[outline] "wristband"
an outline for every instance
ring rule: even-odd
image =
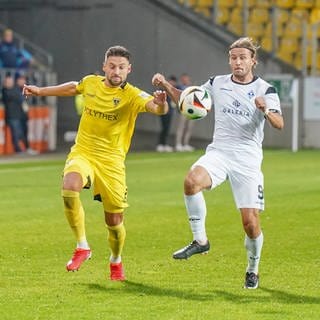
[[[264,112],[264,115],[267,116],[268,116],[269,112],[270,114],[270,109],[267,108]]]

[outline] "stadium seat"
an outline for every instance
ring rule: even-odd
[[[233,8],[235,7],[236,3],[236,1],[234,0],[216,0],[216,4],[218,7]]]
[[[273,3],[271,2],[273,1],[267,0],[256,0],[255,3],[255,5],[254,6],[258,8],[267,8],[267,9],[271,8]]]
[[[315,36],[316,36],[319,42],[320,38],[320,26],[316,25],[311,25],[311,24],[307,26],[307,39],[308,41],[312,41],[313,35],[314,37],[314,33],[315,31]]]
[[[224,25],[228,23],[230,16],[230,12],[228,8],[225,7],[221,7],[217,9],[216,19],[216,23]]]
[[[320,22],[320,8],[315,8],[313,9],[312,10],[310,16],[310,23],[312,24]]]
[[[299,48],[299,41],[297,38],[283,37],[280,40],[279,47],[279,51],[284,52],[284,51],[288,52],[293,53],[297,52]]]
[[[243,25],[244,24],[240,23],[229,22],[227,25],[227,29],[231,32],[239,36],[243,36]]]
[[[303,8],[293,8],[291,12],[291,16],[295,18],[302,19],[308,19],[309,17],[309,11],[307,9]]]
[[[318,51],[316,60],[317,62],[317,69],[320,70],[320,54]]]
[[[294,38],[300,38],[302,37],[303,29],[302,21],[297,19],[290,19],[284,27],[283,36]]]
[[[246,1],[247,3],[248,8],[250,8],[256,5],[256,0],[248,0]],[[243,0],[238,0],[236,3],[238,7],[243,7],[245,1]]]
[[[243,12],[242,8],[236,7],[232,9],[230,16],[230,23],[241,24],[243,20]]]
[[[286,50],[281,49],[277,52],[277,56],[282,60],[289,64],[293,64],[294,59],[293,61],[294,56],[293,58],[293,53]]]
[[[207,11],[212,12],[213,6],[213,0],[199,0],[194,4],[194,8],[196,9],[200,9],[200,11],[202,10],[203,12]]]
[[[272,37],[273,33],[272,26],[272,17],[273,7],[278,8],[273,12],[277,13],[276,28],[276,46],[277,50],[276,55],[285,62],[298,68],[301,67],[301,43],[303,35],[303,21],[308,22],[307,29],[307,38],[310,42],[312,38],[312,24],[319,24],[317,35],[318,40],[320,40],[320,0],[247,0],[249,11],[248,21],[246,26],[243,25],[244,12],[243,11],[244,0],[179,0],[180,4],[188,2],[190,7],[207,17],[212,17],[212,9],[217,9],[216,16],[216,23],[225,27],[229,31],[238,36],[243,36],[246,30],[246,35],[253,38],[265,50],[269,52],[273,51],[273,44]],[[311,54],[308,53],[308,69],[310,72],[311,64]],[[320,52],[319,55],[319,65],[317,66],[320,72]]]
[[[253,38],[256,40],[260,39],[264,34],[265,32],[265,28],[263,24],[259,23],[252,22],[248,22],[247,26],[248,36]]]
[[[298,8],[304,8],[308,9],[312,8],[314,4],[314,0],[296,0],[295,6]]]
[[[193,4],[192,6],[196,12],[201,14],[208,18],[209,18],[212,16],[213,8],[213,0],[199,0],[195,1],[193,0]]]
[[[196,7],[195,6],[194,11],[201,14],[207,18],[210,18],[212,14],[211,10],[209,8],[201,7]]]
[[[197,2],[196,0],[195,6],[201,8],[212,8],[213,6],[214,1],[212,0],[198,0]]]
[[[290,15],[290,11],[289,10],[279,9],[277,12],[277,19],[278,23],[282,24],[286,23],[289,19]]]
[[[280,8],[284,8],[289,9],[295,6],[295,0],[275,0],[275,5]]]
[[[268,22],[270,19],[269,10],[265,8],[261,8],[255,7],[251,9],[249,17],[249,21],[254,23],[261,24]]]
[[[268,36],[264,36],[266,37],[262,37],[261,40],[260,44],[262,48],[263,49],[267,51],[271,52],[273,48],[272,47],[272,38]]]
[[[303,66],[302,65],[302,52],[298,51],[295,55],[293,63],[296,68],[300,70],[301,70]],[[308,50],[307,55],[307,59],[306,64],[307,68],[310,68],[312,64],[312,54],[311,50]]]
[[[266,28],[265,35],[271,37],[273,32],[272,27],[272,23],[271,21],[267,23]],[[283,33],[283,25],[281,23],[277,23],[276,28],[276,36],[281,37]]]

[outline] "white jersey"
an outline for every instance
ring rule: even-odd
[[[279,97],[274,87],[259,77],[254,77],[253,81],[247,84],[242,84],[234,82],[230,74],[210,78],[206,83],[202,85],[210,94],[213,102],[215,113],[215,125],[212,143],[208,147],[209,151],[212,148],[222,150],[229,150],[238,151],[257,155],[258,157],[262,157],[262,143],[264,136],[264,125],[265,121],[264,114],[256,106],[254,101],[256,97],[264,97],[268,109],[271,109],[281,114],[280,102]]]

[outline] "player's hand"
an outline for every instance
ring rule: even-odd
[[[267,108],[265,100],[263,97],[256,97],[255,100],[255,104],[257,108],[263,112],[265,112]]]
[[[154,97],[154,98],[153,102],[158,105],[164,105],[167,99],[167,95],[165,91],[160,90],[156,90],[158,91],[155,91],[153,95]]]
[[[38,96],[40,92],[40,88],[36,86],[32,85],[24,85],[22,92],[22,93],[25,97],[32,96]]]
[[[158,73],[157,73],[153,76],[152,80],[152,84],[155,86],[161,87],[166,81],[165,77],[162,74]]]

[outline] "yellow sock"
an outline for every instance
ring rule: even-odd
[[[112,255],[112,258],[115,259],[121,257],[121,255],[123,248],[125,240],[126,235],[126,231],[123,223],[120,224],[115,226],[108,226],[107,224],[108,234],[108,240]]]
[[[81,203],[80,198],[79,192],[68,190],[62,190],[62,195],[64,202],[64,211],[70,226],[74,233],[76,237],[77,243],[86,242],[85,225],[85,216],[83,208]]]

